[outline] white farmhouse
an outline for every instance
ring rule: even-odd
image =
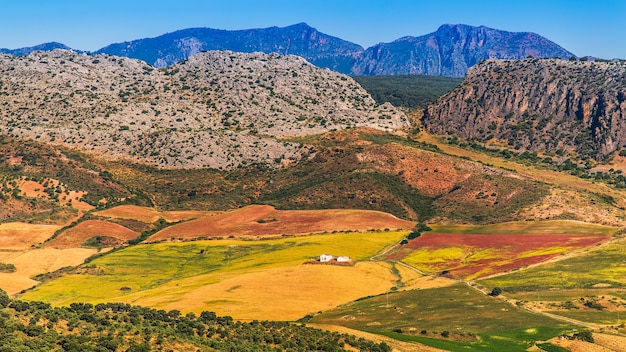
[[[339,262],[350,262],[350,257],[346,256],[340,256],[336,258],[336,261]]]
[[[319,261],[322,262],[328,262],[335,258],[332,255],[328,254],[321,254],[320,257]]]

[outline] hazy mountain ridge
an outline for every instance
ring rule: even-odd
[[[256,163],[284,163],[298,160],[309,151],[296,144],[279,141],[273,137],[304,135],[351,127],[365,126],[383,129],[393,129],[407,125],[406,117],[388,104],[379,108],[371,97],[351,78],[326,70],[320,69],[295,56],[217,52],[202,53],[164,70],[157,70],[141,61],[105,55],[90,56],[69,51],[36,52],[26,57],[1,56],[2,78],[0,82],[0,100],[4,107],[0,122],[0,131],[17,138],[28,138],[67,145],[167,166],[230,168],[243,164]]]
[[[517,149],[521,148],[533,151],[563,152],[572,151],[584,158],[603,159],[626,145],[626,62],[598,62],[549,59],[527,59],[519,61],[505,61],[489,60],[471,68],[462,84],[429,108],[424,119],[427,128],[434,133],[455,133],[460,137],[468,139],[489,140],[493,138],[504,141]]]
[[[360,45],[322,33],[304,22],[290,26],[237,30],[223,30],[208,28],[189,28],[154,37],[111,44],[95,52],[139,59],[155,67],[167,67],[203,51],[212,50],[229,50],[248,53],[259,52],[301,56],[318,67],[329,68],[337,72],[354,75],[386,75],[415,74],[462,77],[468,68],[482,60],[491,58],[506,59],[520,59],[528,56],[570,58],[574,55],[556,44],[534,33],[522,32],[510,32],[488,28],[483,26],[477,27],[466,25],[443,25],[435,32],[418,37],[406,36],[389,43],[380,43],[364,50]],[[26,55],[35,50],[47,51],[56,48],[69,48],[54,42],[55,46],[46,44],[38,47],[0,51],[20,56]]]
[[[330,68],[338,72],[347,73],[354,62],[356,56],[364,50],[361,46],[320,32],[304,23],[281,28],[275,27],[259,29],[233,30],[223,30],[207,28],[196,28],[184,29],[153,38],[140,39],[128,42],[112,44],[95,52],[140,59],[156,67],[166,67],[183,60],[202,51],[213,50],[229,50],[248,53],[259,52],[301,56],[317,66]]]
[[[15,49],[0,48],[0,54],[7,54],[17,56],[25,56],[35,51],[51,51],[56,49],[71,50],[75,51],[80,52],[80,50],[75,50],[69,47],[64,44],[56,42],[48,42],[50,43],[45,43],[34,46]]]
[[[557,57],[570,58],[574,55],[552,42],[536,34],[527,32],[510,32],[488,28],[483,26],[477,27],[465,25],[443,25],[436,32],[418,37],[407,36],[390,43],[381,43],[369,48],[362,54],[352,70],[352,74],[361,75],[420,74],[459,77],[464,76],[468,68],[485,59],[522,59],[528,56],[537,57]]]

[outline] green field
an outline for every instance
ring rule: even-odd
[[[618,228],[583,222],[567,220],[548,220],[544,221],[526,221],[506,222],[494,224],[482,225],[431,225],[432,233],[459,234],[569,234],[574,235],[579,234],[584,235],[595,234],[610,235],[616,232]]]
[[[479,281],[483,285],[488,288],[499,287],[508,293],[534,292],[539,291],[543,293],[551,290],[576,289],[585,289],[592,290],[596,287],[598,292],[605,291],[609,288],[624,288],[626,284],[626,256],[624,244],[614,244],[604,248],[592,251],[586,254],[566,259],[561,261],[523,270],[507,275]]]
[[[357,301],[320,314],[312,318],[311,322],[346,326],[351,328],[383,334],[403,341],[413,341],[440,348],[463,351],[471,350],[484,351],[523,351],[537,341],[542,341],[567,332],[574,328],[553,319],[515,308],[500,300],[485,296],[461,283],[450,287],[430,289],[394,292]],[[451,340],[441,338],[444,331],[448,332]],[[470,341],[459,342],[465,339]]]
[[[603,311],[587,310],[581,311],[573,310],[571,311],[555,311],[550,313],[574,319],[581,321],[600,324],[615,325],[619,325],[625,322],[626,315],[626,311],[620,311],[620,315],[615,311]]]
[[[114,301],[133,302],[143,302],[147,299],[155,299],[154,305],[166,303],[157,299],[174,300],[197,288],[241,275],[272,269],[301,266],[304,262],[315,258],[324,253],[349,256],[356,261],[366,260],[406,236],[405,232],[334,234],[255,241],[220,240],[179,243],[165,243],[134,246],[111,253],[92,261],[80,269],[80,273],[67,275],[59,279],[43,284],[25,294],[22,299],[48,302],[54,305],[67,305],[73,302],[101,303]]]
[[[575,329],[571,329],[563,326],[550,326],[525,329],[520,329],[495,333],[490,333],[478,334],[478,341],[474,342],[461,342],[418,336],[413,336],[396,333],[382,333],[383,335],[407,342],[417,342],[429,346],[449,351],[458,352],[474,351],[481,352],[499,352],[503,351],[512,352],[524,352],[534,345],[539,345],[554,349],[545,351],[568,351],[547,343],[540,343],[540,341],[544,341],[563,334],[575,331]]]

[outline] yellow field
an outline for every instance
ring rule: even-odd
[[[42,243],[53,235],[56,230],[60,229],[60,226],[52,225],[39,225],[17,222],[15,223],[8,223],[0,224],[0,250],[19,250],[30,249],[31,247]]]
[[[165,243],[134,246],[110,254],[89,263],[98,267],[99,275],[73,274],[42,285],[24,295],[24,299],[45,301],[57,305],[79,302],[101,303],[111,301],[145,305],[161,309],[177,309],[184,312],[210,310],[239,319],[296,319],[310,313],[328,309],[364,296],[384,293],[397,283],[398,276],[394,275],[389,264],[370,261],[371,257],[403,238],[407,232],[381,232],[376,233],[319,235],[258,241],[218,240],[180,243]],[[323,253],[349,256],[358,262],[353,266],[303,264]],[[441,285],[414,273],[402,271],[401,275],[410,287]]]
[[[197,278],[182,281],[151,293],[153,297],[136,300],[138,304],[153,306],[166,310],[177,309],[183,311],[195,311],[208,310],[218,312],[219,315],[229,315],[239,319],[297,320],[307,314],[334,308],[340,304],[348,302],[364,296],[384,293],[392,287],[396,277],[390,272],[388,264],[373,262],[361,262],[352,267],[346,267],[326,265],[303,265],[269,269],[237,275],[214,284],[207,285],[185,292],[179,292],[188,284],[192,286],[196,283]]]
[[[69,266],[75,266],[83,263],[85,259],[97,253],[95,249],[76,248],[68,249],[37,249],[15,252],[0,251],[0,262],[14,264],[16,268],[15,273],[0,273],[0,288],[4,290],[11,295],[15,294],[23,290],[35,286],[38,282],[29,278],[39,274],[50,272]]]

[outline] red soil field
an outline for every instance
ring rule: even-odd
[[[388,259],[401,260],[416,250],[426,250],[430,252],[448,249],[450,250],[450,256],[428,259],[437,259],[423,263],[434,273],[446,270],[449,276],[457,278],[472,278],[481,277],[539,263],[570,252],[579,249],[592,246],[609,239],[611,235],[578,235],[556,234],[457,234],[424,234],[418,238],[411,241],[387,257]],[[461,251],[463,255],[458,255]]]
[[[408,230],[415,226],[414,222],[402,220],[384,212],[357,210],[276,210],[273,206],[263,205],[253,205],[210,217],[194,220],[169,227],[159,232],[150,238],[150,242],[173,238],[222,237],[226,236],[245,237],[273,237],[285,234],[294,235],[338,231],[363,231],[386,228],[392,230],[403,229]]]
[[[60,234],[46,245],[47,247],[60,248],[72,248],[81,247],[84,242],[90,238],[98,236],[107,238],[104,242],[111,245],[118,245],[139,237],[138,233],[118,224],[99,220],[87,220],[65,231]]]
[[[217,211],[199,211],[193,210],[171,211],[160,212],[153,208],[144,207],[132,205],[123,205],[100,211],[93,213],[96,215],[110,218],[131,219],[148,223],[153,223],[163,217],[167,222],[174,222],[196,218],[211,216],[222,213]]]

